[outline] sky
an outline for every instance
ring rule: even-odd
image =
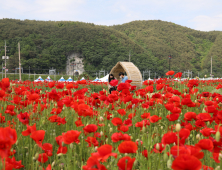
[[[98,25],[116,25],[126,23],[137,20],[161,20],[171,22],[197,30],[206,31],[210,31],[217,30],[222,31],[222,0],[0,0],[0,19],[8,18],[24,20],[26,19],[30,20],[59,21],[78,21],[97,24]]]

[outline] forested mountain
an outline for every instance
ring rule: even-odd
[[[131,60],[141,71],[148,69],[158,73],[158,75],[164,75],[164,72],[168,71],[169,63],[168,55],[172,55],[171,64],[171,68],[176,71],[180,71],[191,70],[195,73],[199,72],[203,74],[209,74],[210,70],[210,57],[213,56],[213,71],[215,75],[222,73],[222,67],[220,66],[222,62],[222,33],[217,31],[207,32],[203,32],[180,26],[173,23],[161,21],[136,21],[121,25],[109,26],[100,26],[89,23],[61,21],[60,22],[50,21],[45,21],[25,20],[25,21],[10,19],[2,19],[0,22],[0,46],[4,46],[4,40],[8,41],[6,46],[10,46],[9,51],[6,55],[10,56],[9,69],[18,67],[18,50],[17,45],[20,41],[21,47],[22,67],[28,70],[29,66],[33,69],[48,69],[52,67],[58,70],[65,70],[67,56],[72,52],[77,52],[82,54],[86,72],[94,71],[102,69],[109,70],[119,61],[127,60],[130,52],[131,56]],[[4,50],[0,51],[2,57],[4,54]]]

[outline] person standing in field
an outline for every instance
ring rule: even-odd
[[[125,73],[121,72],[120,71],[119,75],[122,80],[122,84],[123,83],[127,82],[125,81],[128,80],[128,77],[123,74]]]
[[[111,95],[111,92],[116,90],[117,89],[116,86],[111,86],[110,83],[112,80],[116,80],[113,74],[109,74],[108,83],[108,88]]]

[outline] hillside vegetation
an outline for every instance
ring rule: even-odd
[[[10,47],[7,53],[10,58],[8,69],[12,69],[18,66],[18,50],[17,45],[20,41],[21,47],[22,66],[27,71],[29,66],[33,69],[44,69],[55,68],[58,70],[65,70],[67,56],[72,52],[77,52],[82,54],[85,69],[88,73],[102,69],[109,70],[119,61],[127,60],[130,52],[131,54],[131,60],[142,71],[147,69],[157,73],[157,75],[164,75],[164,72],[168,71],[169,65],[168,55],[172,55],[171,64],[171,69],[178,71],[182,71],[191,70],[195,73],[200,72],[202,75],[210,73],[210,57],[213,56],[213,71],[215,76],[220,76],[222,72],[222,67],[220,67],[222,60],[222,51],[221,47],[222,41],[222,33],[217,31],[207,32],[203,32],[180,26],[173,23],[161,21],[136,21],[121,25],[109,26],[100,26],[89,23],[61,21],[57,22],[51,21],[43,21],[27,20],[23,21],[11,19],[2,19],[0,22],[0,46],[4,46],[4,39]],[[3,57],[4,49],[0,53]]]

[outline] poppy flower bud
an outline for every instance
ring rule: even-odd
[[[171,159],[170,158],[167,162],[167,166],[170,170],[171,169],[172,163]]]
[[[156,145],[156,150],[159,150],[160,148],[160,146],[158,142]]]
[[[55,163],[55,162],[56,161],[52,162],[51,166],[54,167]]]
[[[56,155],[59,157],[65,155],[62,153],[60,153]]]
[[[106,138],[106,143],[108,143],[108,138]]]
[[[63,141],[62,144],[63,148],[65,145],[65,143]]]
[[[72,150],[73,147],[73,143],[72,143],[69,145]]]
[[[196,137],[197,140],[201,139],[200,138],[200,134],[197,134]]]
[[[165,152],[163,156],[164,161],[167,161],[168,160],[168,156]]]
[[[15,144],[18,145],[18,139]]]
[[[175,128],[178,133],[181,129],[181,125],[178,123],[177,123]]]
[[[113,129],[111,128],[110,127],[109,132],[112,133]]]
[[[216,170],[220,170],[220,166],[218,166],[214,169]]]
[[[98,147],[96,145],[95,150],[96,152],[98,148]]]
[[[142,130],[143,134],[144,133],[146,129],[143,125]]]
[[[220,132],[218,130],[216,133],[216,137],[215,138],[218,143],[220,139]]]
[[[128,156],[128,153],[123,154],[126,156]],[[127,158],[125,161],[129,162],[128,161]]]
[[[39,156],[39,153],[36,153],[34,157],[34,160],[37,160]]]
[[[99,119],[101,120],[99,121],[103,121],[103,117],[101,115]]]
[[[136,159],[134,162],[134,166],[137,166],[138,165],[138,161]]]
[[[163,126],[161,126],[161,129],[163,129]]]
[[[103,132],[101,130],[100,135],[103,136]]]

